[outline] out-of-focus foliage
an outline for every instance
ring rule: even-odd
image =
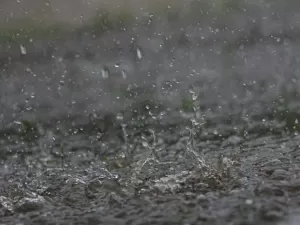
[[[113,29],[124,29],[128,27],[144,26],[150,23],[164,24],[174,22],[180,26],[185,27],[191,25],[198,25],[200,29],[203,24],[210,24],[212,28],[217,28],[222,30],[236,28],[245,28],[252,23],[256,23],[262,25],[267,22],[268,28],[272,27],[268,21],[274,21],[274,27],[279,26],[284,27],[286,23],[290,26],[297,26],[297,7],[299,2],[291,0],[287,1],[255,0],[251,1],[243,0],[187,0],[183,1],[175,0],[154,1],[144,0],[135,1],[131,0],[125,1],[116,0],[110,1],[67,1],[61,2],[53,0],[41,1],[37,2],[32,0],[30,2],[23,0],[17,4],[12,1],[10,2],[0,3],[0,42],[22,42],[27,41],[34,37],[41,38],[45,38],[52,36],[59,37],[62,31],[84,27],[100,33]],[[286,14],[290,14],[289,19],[283,20]],[[284,23],[282,26],[278,23]]]

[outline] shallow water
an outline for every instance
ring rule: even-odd
[[[296,34],[292,38],[287,35],[248,36],[254,38],[251,42],[237,36],[232,40],[225,35],[203,38],[188,30],[183,34],[180,29],[159,31],[155,28],[149,29],[139,28],[133,31],[115,32],[100,36],[88,34],[54,41],[37,41],[26,46],[26,55],[19,44],[12,45],[10,51],[2,51],[0,91],[1,95],[0,120],[0,158],[1,162],[0,215],[2,224],[261,224],[295,224],[299,201],[299,146],[298,77],[299,45]]]

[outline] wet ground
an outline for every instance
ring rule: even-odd
[[[300,43],[295,32],[280,33],[264,35],[259,32],[230,35],[229,31],[185,29],[187,30],[156,28],[141,28],[98,35],[82,32],[60,40],[34,41],[25,45],[1,45],[0,108],[0,174],[0,224],[165,224],[245,225],[256,224],[297,224],[300,200],[299,153],[300,140],[299,135],[299,55]]]

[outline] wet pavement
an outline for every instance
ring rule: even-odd
[[[224,33],[209,37],[186,30],[160,30],[156,27],[147,29],[141,28],[121,32],[113,31],[103,35],[95,35],[83,32],[61,40],[35,41],[26,45],[13,44],[8,48],[2,45],[0,87],[0,161],[0,224],[206,224],[248,225],[253,224],[297,224],[300,200],[299,153],[299,72],[298,66],[300,45],[294,32],[290,38],[289,33],[273,35],[254,34],[228,37]]]

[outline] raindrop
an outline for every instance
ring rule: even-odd
[[[107,79],[109,76],[109,72],[107,68],[102,68],[101,72],[103,79]]]
[[[122,70],[122,73],[121,71],[123,79],[126,79],[127,78],[127,74],[126,74],[125,70]]]
[[[123,115],[121,114],[117,114],[116,119],[119,120],[123,120]]]
[[[142,58],[142,54],[140,49],[138,47],[137,50],[137,56],[139,60]]]
[[[143,147],[149,147],[149,144],[145,141],[142,142]]]
[[[20,45],[20,50],[22,55],[26,55],[27,53],[27,52],[26,48],[22,45]]]

